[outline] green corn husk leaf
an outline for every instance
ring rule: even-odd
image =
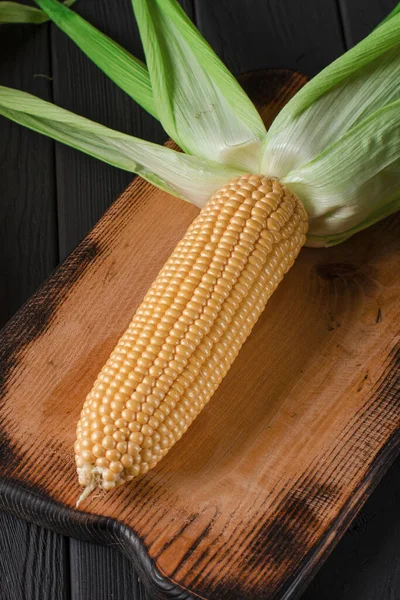
[[[367,224],[380,213],[382,217],[396,209],[393,195],[400,186],[400,174],[396,165],[396,157],[400,143],[399,134],[393,111],[399,110],[397,102],[400,98],[400,14],[396,13],[356,46],[320,73],[287,104],[275,120],[267,135],[261,169],[263,173],[278,176],[299,194],[310,217],[309,244],[330,245],[342,241]],[[393,129],[385,127],[390,117]],[[370,156],[376,157],[372,166]],[[364,166],[370,164],[370,171]]]
[[[230,179],[242,174],[240,170],[227,167],[197,157],[189,156],[171,149],[124,134],[106,127],[21,91],[0,86],[0,114],[18,123],[122,169],[136,173],[148,181],[167,192],[202,207],[213,193]]]
[[[32,7],[24,5],[11,1],[0,1],[0,24],[41,24],[46,22],[50,19],[42,10]],[[71,6],[76,0],[66,0],[65,6]]]
[[[52,21],[117,85],[148,112],[156,118],[158,118],[153,96],[149,74],[146,65],[104,34],[99,31],[80,16],[55,0],[35,0]]]
[[[341,241],[360,228],[360,216],[366,216],[365,223],[370,224],[379,218],[381,208],[383,217],[400,208],[400,99],[374,112],[312,161],[290,172],[283,180],[302,200],[308,211],[311,232],[309,236],[311,244],[315,237],[315,243],[326,236],[333,243],[338,232]],[[345,193],[346,201],[342,201]]]
[[[191,154],[249,171],[259,171],[260,145],[265,136],[265,128],[257,111],[236,80],[219,59],[175,0],[132,0],[133,5],[146,56],[155,100],[163,127],[184,151]]]

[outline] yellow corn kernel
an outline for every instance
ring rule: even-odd
[[[97,379],[84,404],[77,429],[76,460],[80,483],[91,489],[97,486],[106,490],[145,473],[157,463],[181,437],[211,397],[230,367],[273,292],[291,266],[305,241],[307,229],[307,215],[299,199],[276,179],[257,175],[244,175],[223,186],[209,201],[192,224],[161,271]]]

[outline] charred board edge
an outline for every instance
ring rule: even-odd
[[[143,541],[131,528],[115,519],[76,511],[57,503],[38,489],[26,488],[12,480],[7,481],[0,479],[0,510],[4,510],[16,516],[61,534],[87,541],[112,545],[120,550],[132,562],[140,577],[156,600],[195,600],[203,597],[185,589],[160,571],[151,557]],[[294,600],[299,597],[346,531],[350,524],[399,454],[400,448],[400,429],[397,429],[385,445],[379,450],[351,498],[347,502],[325,533],[323,538],[318,541],[300,564],[291,581],[284,582],[279,595],[279,600]]]
[[[6,393],[9,380],[11,380],[25,349],[45,332],[51,325],[59,308],[73,287],[84,274],[88,267],[97,259],[103,255],[102,247],[90,232],[86,237],[69,256],[39,288],[31,297],[15,314],[0,332],[0,409],[2,405],[1,399]]]
[[[147,587],[154,595],[155,600],[164,600],[168,598],[174,600],[196,600],[197,596],[193,595],[163,575],[158,569],[149,555],[146,547],[141,538],[129,527],[114,519],[74,510],[56,502],[39,490],[24,487],[18,482],[12,480],[6,481],[0,478],[0,509],[32,523],[58,533],[84,541],[115,546],[132,562],[140,577]]]
[[[400,429],[397,429],[383,447],[379,450],[362,479],[335,519],[333,520],[321,539],[310,550],[307,555],[299,566],[298,573],[293,576],[292,580],[283,591],[279,600],[297,600],[305,590],[318,571],[339,542],[361,509],[391,466],[400,455]]]

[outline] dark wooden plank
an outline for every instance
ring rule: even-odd
[[[370,31],[382,21],[397,4],[399,0],[370,0],[366,3],[365,0],[337,0],[344,33],[345,41],[347,47],[351,47],[370,33]]]
[[[58,261],[54,169],[54,145],[52,141],[30,132],[0,116],[0,171],[1,191],[0,214],[0,328],[32,293],[56,265]],[[49,57],[48,31],[44,28],[17,26],[0,26],[0,84],[18,88],[38,95],[46,99],[51,99],[51,73]]]
[[[301,600],[369,600],[398,600],[400,596],[400,515],[399,507],[400,499],[400,459],[398,459],[386,475],[357,517],[350,528],[304,594]]]
[[[0,328],[32,293],[58,264],[58,255],[54,164],[54,145],[52,141],[34,134],[5,119],[0,118],[0,178],[2,185],[0,208]],[[6,600],[55,600],[68,598],[69,583],[67,538],[21,520],[6,513],[0,513],[0,598]],[[1,26],[0,45],[0,84],[18,88],[38,95],[50,101],[52,97],[48,31],[46,27]]]
[[[68,553],[68,540],[62,536],[21,520],[9,514],[0,511],[0,599],[5,600],[69,600],[70,596],[69,567],[68,562],[64,560]]]
[[[163,140],[161,129],[153,119],[146,115],[95,66],[81,52],[65,35],[53,26],[52,31],[52,53],[54,76],[54,102],[65,108],[119,130],[154,140]],[[57,145],[56,152],[60,257],[64,259],[100,217],[111,203],[132,179],[132,175],[102,163],[65,146]],[[84,0],[76,4],[76,10],[93,24],[137,54],[140,48],[133,24],[132,12],[129,0],[120,0],[111,3],[106,0],[92,2]]]
[[[71,553],[71,600],[151,600],[137,574],[131,561],[124,556],[118,551],[118,547],[108,547],[71,539],[70,543]]]
[[[313,75],[324,67],[341,53],[344,49],[341,30],[335,0],[326,0],[322,3],[318,3],[313,0],[306,0],[299,2],[291,0],[274,0],[267,2],[263,0],[234,1],[230,0],[195,0],[196,16],[200,29],[207,39],[233,72],[239,73],[261,68],[288,68],[300,71],[308,75]]]
[[[120,90],[68,40],[64,34],[53,27],[52,32],[52,46],[54,101],[65,108],[119,130],[151,141],[162,142],[166,137],[160,125]],[[132,174],[111,167],[62,145],[56,145],[56,154],[60,258],[64,258],[93,226],[111,203],[122,191],[132,178]],[[82,0],[73,8],[89,21],[118,42],[135,55],[144,58],[130,0],[99,1]],[[190,14],[191,0],[184,0],[184,5]]]

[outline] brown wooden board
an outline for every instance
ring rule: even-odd
[[[72,452],[76,422],[87,391],[158,271],[198,210],[136,178],[71,256],[7,326],[1,337],[0,508],[73,537],[112,542],[130,557],[156,598],[205,598],[215,600],[279,600],[296,597],[329,552],[398,452],[400,415],[399,303],[400,219],[395,216],[333,249],[304,249],[274,296],[217,394],[185,435],[158,467],[144,477],[109,494],[95,494],[77,510],[73,509],[79,493]],[[268,124],[290,95],[303,84],[304,78],[287,70],[251,74],[243,81]]]

